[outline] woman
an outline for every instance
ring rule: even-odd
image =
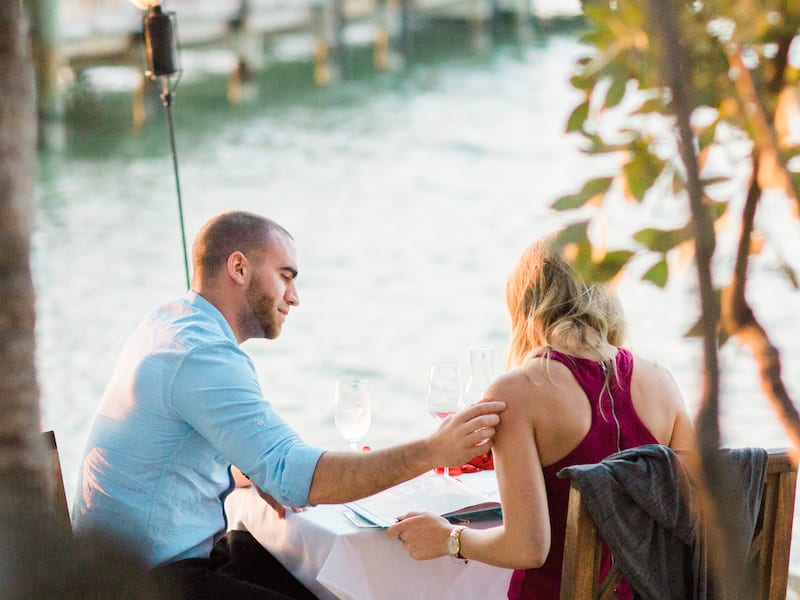
[[[459,556],[515,570],[509,590],[509,598],[559,598],[569,480],[556,478],[556,473],[566,466],[597,462],[619,450],[657,442],[680,450],[694,449],[694,432],[680,394],[670,374],[656,364],[636,357],[620,346],[624,338],[624,320],[617,299],[601,287],[582,284],[569,264],[552,247],[552,240],[546,237],[526,249],[507,282],[506,296],[513,327],[506,372],[491,385],[484,396],[507,403],[494,442],[493,453],[503,513],[503,525],[485,530],[454,528],[448,521],[429,513],[408,513],[386,532],[399,538],[414,559],[429,559],[448,554],[448,548],[459,547]],[[630,589],[618,589],[622,597],[630,597]]]

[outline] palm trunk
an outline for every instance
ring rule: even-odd
[[[32,63],[30,59],[25,21],[21,0],[4,0],[0,5],[0,366],[0,498],[0,525],[3,529],[18,522],[27,511],[44,508],[47,484],[46,456],[40,431],[39,395],[34,358],[34,292],[30,266],[30,240],[33,213],[32,184],[35,155],[36,120]]]

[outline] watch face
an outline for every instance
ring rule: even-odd
[[[448,551],[451,556],[456,557],[460,552],[460,538],[459,540],[460,528],[454,528],[448,538],[447,543]]]
[[[457,539],[451,534],[447,541],[448,551],[451,556],[456,556],[459,550],[458,546],[459,546]]]

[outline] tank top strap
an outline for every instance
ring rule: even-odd
[[[606,380],[603,368],[602,363],[593,360],[577,357],[560,352],[556,350],[549,350],[549,357],[559,362],[568,368],[589,399],[598,398]]]

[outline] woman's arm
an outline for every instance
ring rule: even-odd
[[[487,390],[486,397],[493,400],[503,400],[507,407],[502,414],[495,438],[493,453],[503,513],[503,525],[488,529],[465,529],[461,535],[461,554],[465,557],[498,566],[513,568],[534,568],[542,565],[550,549],[550,530],[545,487],[537,450],[530,407],[532,400],[530,382],[520,371],[514,371],[501,377]],[[400,538],[414,559],[427,559],[447,554],[447,539],[453,526],[443,519],[428,513],[411,513],[387,530],[387,535]],[[540,393],[545,386],[537,386],[536,392]]]

